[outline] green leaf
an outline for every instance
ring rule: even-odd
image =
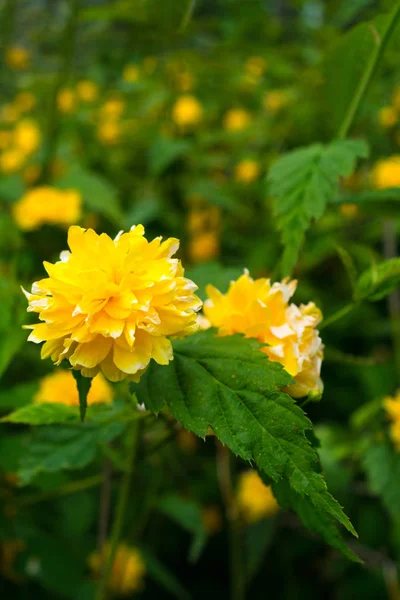
[[[244,532],[244,538],[245,552],[244,552],[246,568],[246,580],[250,583],[261,567],[264,561],[267,550],[273,539],[276,527],[276,521],[272,518],[268,518],[249,525]]]
[[[191,596],[187,590],[182,585],[178,579],[156,558],[152,552],[140,546],[140,552],[146,564],[146,568],[149,575],[151,577],[162,587],[178,600],[191,600]]]
[[[140,402],[144,402],[147,408],[157,413],[166,405],[174,417],[188,429],[203,438],[210,426],[219,440],[244,460],[254,462],[268,477],[277,482],[282,479],[287,480],[294,492],[300,497],[306,498],[315,511],[330,522],[338,521],[356,536],[354,529],[339,505],[328,492],[325,482],[319,471],[318,457],[305,434],[313,426],[304,413],[287,394],[279,390],[293,382],[279,363],[270,362],[265,354],[259,351],[260,345],[255,341],[236,336],[219,338],[210,330],[174,342],[174,361],[167,366],[158,367],[154,362],[134,389]]]
[[[91,388],[92,380],[91,378],[87,378],[82,376],[81,372],[76,370],[72,370],[72,373],[76,382],[79,396],[80,415],[82,423],[85,419],[87,407],[87,397]]]
[[[119,227],[123,221],[123,214],[120,207],[116,189],[105,179],[101,176],[84,169],[79,166],[75,165],[70,168],[65,176],[57,180],[57,187],[64,189],[72,188],[78,190],[82,195],[84,203],[88,209],[103,215]]]
[[[380,496],[392,516],[398,519],[400,516],[400,453],[395,451],[393,447],[387,442],[382,442],[368,448],[363,456],[362,463],[366,473],[370,487],[372,492]]]
[[[150,173],[155,176],[159,176],[178,159],[180,158],[190,149],[191,145],[186,141],[167,138],[163,136],[158,136],[149,150],[149,165]]]
[[[323,214],[327,204],[336,194],[338,189],[339,178],[349,176],[354,169],[357,158],[367,156],[368,150],[366,143],[360,140],[338,140],[326,145],[316,144],[287,153],[272,166],[267,179],[269,193],[273,200],[274,208],[284,247],[282,266],[284,275],[290,274],[297,261],[299,250],[304,241],[305,234],[313,219],[319,219]]]
[[[35,425],[43,425],[59,423],[64,423],[77,420],[77,409],[74,407],[61,404],[49,403],[33,403],[25,406],[2,418],[1,422],[17,423]]]
[[[121,423],[103,424],[85,422],[85,423],[62,425],[44,425],[33,430],[27,449],[21,459],[18,474],[21,484],[25,485],[31,482],[40,472],[49,472],[54,473],[64,469],[80,469],[86,466],[95,458],[98,446],[115,438],[123,431],[125,425]]]
[[[202,516],[201,507],[197,502],[174,495],[170,495],[161,499],[157,509],[173,520],[186,530],[193,534],[193,541],[189,556],[192,563],[197,561],[206,542],[207,536]]]
[[[360,275],[357,286],[360,299],[367,299],[370,301],[376,301],[383,298],[398,288],[400,284],[400,258],[393,258],[373,266]]]

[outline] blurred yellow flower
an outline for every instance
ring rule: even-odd
[[[388,158],[378,161],[375,165],[372,172],[372,182],[374,187],[378,189],[382,189],[396,187],[400,187],[400,155],[394,155]]]
[[[17,46],[11,47],[6,50],[5,60],[8,67],[14,70],[23,70],[28,68],[30,63],[30,53],[24,48]]]
[[[218,233],[214,231],[204,231],[194,236],[189,242],[188,253],[191,261],[195,263],[200,263],[209,261],[219,255],[220,251],[220,242]]]
[[[120,543],[117,548],[108,584],[110,592],[121,596],[131,596],[133,593],[141,590],[143,586],[143,581],[146,571],[146,565],[139,551],[135,548],[129,546],[124,543]],[[107,562],[111,549],[111,545],[107,542],[104,546],[102,553],[94,552],[89,558],[89,565],[95,578],[100,578],[105,564]]]
[[[50,356],[57,365],[65,359],[86,377],[93,377],[101,370],[110,381],[119,381],[126,378],[137,381],[153,359],[163,366],[173,359],[172,345],[167,336],[186,336],[197,329],[196,314],[202,303],[193,293],[197,287],[192,281],[186,278],[180,261],[173,257],[179,246],[179,241],[173,237],[163,241],[160,236],[149,243],[144,236],[144,228],[139,224],[127,233],[121,233],[113,240],[106,234],[97,235],[93,230],[74,226],[69,228],[68,239],[70,250],[62,253],[60,261],[54,264],[44,262],[49,277],[33,284],[31,294],[25,291],[29,304],[28,311],[37,312],[42,323],[25,327],[32,330],[28,340],[37,343],[45,342],[41,354],[43,359]]]
[[[172,118],[177,125],[181,127],[185,127],[195,125],[200,122],[203,116],[203,107],[197,98],[191,95],[183,95],[177,99],[172,109]]]
[[[272,113],[278,112],[282,108],[288,104],[289,100],[289,96],[286,90],[272,90],[264,94],[263,100],[263,104],[265,109]]]
[[[243,109],[231,109],[225,113],[223,121],[223,125],[226,130],[234,132],[243,130],[248,127],[251,121],[251,116],[249,112]]]
[[[102,106],[100,110],[100,117],[105,120],[114,120],[119,119],[122,115],[125,109],[125,103],[122,99],[114,98],[106,101]]]
[[[139,78],[139,69],[136,65],[132,64],[129,64],[124,67],[122,75],[124,81],[131,83],[136,82]]]
[[[239,510],[245,520],[249,523],[253,523],[266,517],[272,517],[279,510],[279,506],[273,494],[271,487],[265,485],[256,471],[249,470],[240,474],[238,484],[237,501]]]
[[[260,350],[267,354],[271,361],[281,363],[286,370],[295,379],[295,384],[288,386],[285,391],[295,398],[305,396],[311,393],[321,393],[323,388],[320,372],[323,355],[323,345],[318,333],[317,326],[321,320],[321,311],[312,303],[298,306],[288,303],[295,291],[297,282],[285,280],[271,284],[269,279],[252,279],[246,270],[239,279],[231,283],[228,291],[225,295],[209,284],[206,289],[209,298],[204,304],[204,313],[211,326],[219,328],[219,335],[223,336],[241,333],[250,338],[255,338],[261,343],[266,345]]]
[[[256,78],[261,77],[266,70],[267,66],[266,60],[262,57],[258,56],[253,56],[248,59],[245,64],[245,69],[247,73]]]
[[[20,229],[28,231],[36,229],[44,224],[51,224],[67,226],[78,221],[81,215],[81,196],[79,192],[75,190],[61,190],[48,186],[41,186],[27,191],[23,196],[13,207],[13,215],[16,222]]]
[[[18,107],[14,104],[9,103],[2,106],[0,110],[0,120],[5,122],[6,123],[13,123],[18,120],[18,119],[20,115],[20,111]]]
[[[394,126],[398,121],[398,115],[395,109],[391,106],[387,106],[380,109],[378,113],[378,120],[381,125],[386,128],[390,128]]]
[[[58,92],[57,99],[57,106],[59,111],[66,114],[74,112],[76,107],[76,95],[73,90],[68,88],[64,88]]]
[[[37,403],[58,403],[70,406],[79,406],[79,397],[76,382],[70,370],[58,369],[52,373],[44,377],[40,380],[38,392],[34,396],[33,401]],[[88,405],[102,403],[108,403],[112,401],[113,397],[113,389],[100,372],[92,381],[87,400]]]
[[[206,531],[210,536],[221,531],[222,527],[222,517],[221,512],[218,506],[214,505],[205,506],[202,510],[202,515],[204,527]]]
[[[0,130],[0,149],[4,149],[5,148],[11,143],[12,137],[12,132],[8,130]]]
[[[400,451],[400,391],[397,391],[395,397],[385,397],[383,401],[383,406],[391,423],[390,428],[390,434],[394,444],[397,450]]]
[[[13,173],[19,171],[25,163],[26,156],[20,149],[11,147],[11,148],[3,151],[0,155],[0,171],[4,173]]]
[[[17,94],[15,99],[15,103],[17,108],[20,112],[30,112],[35,108],[36,104],[36,98],[33,93],[28,91],[24,91]]]
[[[41,140],[41,135],[40,130],[36,122],[28,119],[24,119],[17,124],[14,130],[13,137],[13,143],[24,155],[29,155],[35,152],[39,147]]]
[[[350,203],[344,203],[346,204],[341,204],[339,209],[342,215],[346,217],[347,218],[351,218],[355,217],[358,213],[359,212],[359,208],[356,204]]]
[[[99,93],[98,87],[93,81],[87,80],[82,80],[77,83],[76,88],[77,95],[79,99],[86,103],[90,103],[96,100],[98,96],[98,91]]]
[[[111,120],[109,121],[100,122],[97,128],[97,137],[99,141],[107,145],[111,145],[115,144],[119,141],[121,133],[121,128],[120,123],[116,121]]]
[[[255,180],[259,177],[260,173],[260,167],[258,162],[254,160],[250,159],[244,159],[237,164],[235,168],[234,175],[235,179],[240,182],[249,183]]]

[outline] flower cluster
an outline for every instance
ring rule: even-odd
[[[37,150],[40,144],[41,138],[40,130],[35,121],[28,119],[24,119],[16,124],[14,128],[0,131],[0,149],[3,148],[0,154],[0,170],[5,173],[13,173],[20,170],[33,153]]]
[[[25,292],[29,302],[28,311],[37,312],[42,323],[26,326],[32,330],[28,340],[38,343],[45,342],[42,348],[42,358],[50,357],[58,365],[64,358],[86,377],[94,377],[100,370],[110,381],[119,381],[127,378],[137,381],[148,366],[152,357],[158,364],[167,364],[174,357],[168,336],[186,336],[197,329],[196,313],[201,307],[201,302],[194,293],[198,286],[186,278],[180,261],[172,257],[179,247],[179,241],[173,237],[164,241],[159,237],[150,242],[144,236],[144,229],[140,224],[127,233],[122,232],[113,240],[106,234],[97,235],[95,231],[74,226],[69,229],[68,242],[70,250],[62,253],[60,261],[54,264],[43,263],[49,277],[33,284],[32,293]]]
[[[386,397],[383,402],[383,406],[391,423],[390,426],[390,434],[394,444],[397,450],[400,451],[400,389],[394,397]]]
[[[117,595],[124,596],[130,596],[135,592],[139,591],[143,586],[143,579],[146,572],[146,566],[140,552],[135,548],[131,547],[124,543],[120,543],[117,548],[108,584],[109,590]],[[105,563],[106,563],[111,550],[110,544],[106,543],[101,553],[97,552],[93,553],[89,558],[89,566],[93,574],[96,578],[100,577]]]
[[[240,474],[238,485],[237,500],[238,508],[245,521],[252,523],[264,518],[273,516],[278,511],[279,506],[273,494],[271,487],[265,485],[256,471],[249,470]]]
[[[323,355],[323,346],[316,327],[321,320],[321,313],[314,303],[298,306],[289,302],[296,288],[296,281],[284,281],[272,284],[269,279],[252,279],[247,271],[236,281],[231,282],[228,292],[224,295],[213,286],[208,286],[207,291],[209,298],[204,305],[204,313],[210,325],[218,328],[219,334],[224,336],[241,333],[250,338],[254,338],[265,345],[260,349],[266,353],[271,361],[280,362],[296,382],[286,390],[294,397],[301,397],[313,393],[321,393],[323,388],[320,372]]]
[[[23,196],[13,207],[13,212],[14,218],[20,228],[27,231],[36,229],[44,224],[51,224],[67,226],[76,223],[81,218],[81,206],[82,202],[80,193],[75,190],[61,190],[48,186],[40,186],[32,189],[26,192]]]
[[[71,406],[79,406],[79,397],[76,382],[70,370],[59,369],[41,379],[39,385],[39,389],[32,400],[37,403],[56,403]],[[88,405],[111,402],[113,398],[113,389],[100,372],[92,381],[87,400]]]

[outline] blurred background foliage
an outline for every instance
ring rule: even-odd
[[[42,277],[42,260],[54,261],[66,245],[66,227],[74,222],[113,235],[142,222],[149,236],[179,236],[186,273],[199,284],[201,297],[208,282],[223,288],[246,267],[255,276],[280,277],[281,244],[265,180],[270,166],[285,151],[317,141],[328,141],[336,134],[382,22],[381,14],[392,7],[390,0],[181,0],[3,0],[0,6],[1,52],[0,93],[0,409],[3,414],[31,402],[51,368],[48,360],[41,363],[37,346],[28,345],[21,325],[29,321],[19,287]],[[360,306],[322,333],[327,352],[322,372],[326,389],[322,402],[306,407],[321,443],[320,454],[328,484],[353,521],[361,539],[352,548],[366,561],[364,567],[350,563],[302,529],[295,517],[278,509],[246,472],[249,466],[238,462],[236,486],[243,505],[242,528],[249,592],[252,598],[313,599],[400,599],[397,564],[400,548],[400,460],[383,397],[394,395],[400,380],[399,300],[395,292],[390,299]],[[112,499],[125,461],[124,430],[129,400],[123,387],[115,386],[113,415],[92,417],[78,437],[74,424],[31,429],[3,423],[0,441],[0,588],[3,598],[94,598],[100,558],[95,554],[103,535],[105,483],[110,486]],[[216,445],[212,437],[203,443],[164,416],[155,421],[144,418],[140,462],[125,531],[126,547],[120,548],[114,595],[187,599],[228,597],[227,532],[215,461]],[[396,256],[400,213],[400,27],[395,31],[351,134],[367,140],[372,153],[343,184],[322,219],[312,227],[294,274],[299,281],[296,302],[316,301],[327,317],[350,302],[356,275],[385,258]],[[54,382],[55,393],[65,394],[65,387]]]

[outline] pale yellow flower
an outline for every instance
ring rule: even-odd
[[[28,68],[30,63],[30,53],[24,48],[17,46],[11,47],[6,50],[6,55],[5,59],[8,67],[14,70],[24,70]]]
[[[260,173],[260,166],[258,162],[254,160],[250,159],[244,159],[237,164],[235,168],[234,174],[235,180],[246,183],[251,183],[259,177]]]
[[[183,95],[177,99],[172,109],[172,118],[176,124],[182,127],[186,127],[195,125],[200,122],[203,116],[203,107],[197,98],[191,95]]]
[[[135,65],[133,64],[129,64],[124,67],[122,75],[123,78],[125,82],[132,83],[138,81],[139,77],[139,68]]]
[[[26,91],[22,91],[17,94],[15,98],[15,104],[17,108],[21,113],[26,112],[30,112],[35,108],[36,104],[36,98],[32,92]]]
[[[124,596],[131,596],[133,593],[141,590],[143,586],[143,581],[146,571],[146,565],[139,551],[135,548],[131,547],[124,543],[120,543],[117,548],[108,583],[109,591],[117,595]],[[95,578],[100,578],[105,565],[109,556],[111,549],[110,544],[107,542],[104,546],[102,553],[94,552],[89,558],[89,565]]]
[[[110,381],[119,381],[126,378],[137,381],[153,359],[163,366],[173,359],[172,345],[167,336],[186,336],[197,329],[196,314],[202,304],[194,294],[196,285],[186,278],[180,261],[172,257],[179,247],[179,241],[172,237],[163,242],[161,236],[149,243],[144,236],[144,229],[140,224],[127,233],[121,233],[113,240],[105,234],[97,235],[92,229],[86,230],[79,227],[70,227],[68,237],[69,252],[62,252],[60,261],[54,264],[44,262],[49,277],[33,284],[32,293],[25,292],[29,302],[28,312],[37,312],[42,323],[26,327],[33,330],[28,340],[38,343],[45,342],[41,355],[43,359],[49,357],[58,365],[65,359],[86,377],[94,377],[100,370]]]
[[[24,119],[17,124],[14,130],[13,137],[13,143],[23,154],[28,155],[33,154],[39,147],[41,140],[41,135],[40,130],[36,122],[29,119]]]
[[[225,113],[223,121],[223,125],[226,130],[234,132],[243,130],[248,127],[251,121],[251,116],[249,112],[243,109],[231,109]]]
[[[79,396],[76,382],[70,370],[58,369],[52,373],[42,378],[39,384],[39,389],[32,400],[36,403],[58,403],[70,406],[79,406]],[[88,405],[111,402],[113,398],[113,391],[111,386],[100,372],[92,381],[87,400]]]
[[[263,104],[265,109],[272,113],[278,112],[278,111],[289,103],[289,94],[284,90],[272,90],[264,94],[263,100]]]
[[[252,470],[248,470],[240,474],[238,483],[237,502],[239,511],[245,520],[249,523],[253,523],[264,518],[274,516],[279,509],[279,506],[273,494],[271,487],[265,485],[256,471]]]
[[[84,102],[89,103],[93,102],[97,99],[99,90],[97,85],[93,81],[89,80],[83,80],[78,82],[76,86],[76,90],[78,98]]]
[[[394,155],[388,158],[378,161],[375,165],[372,172],[372,182],[375,188],[382,189],[396,187],[400,187],[400,155]]]
[[[390,128],[394,126],[398,121],[398,115],[396,110],[391,106],[387,106],[380,109],[378,113],[378,120],[381,125],[386,128]]]
[[[270,279],[261,279],[253,280],[246,271],[238,280],[231,282],[228,292],[224,295],[214,287],[209,285],[206,290],[209,297],[204,304],[204,313],[211,326],[217,327],[220,335],[224,336],[241,333],[250,338],[255,338],[264,345],[261,349],[274,362],[279,362],[294,379],[296,383],[287,387],[286,391],[295,398],[305,396],[311,393],[321,393],[323,388],[320,372],[323,355],[323,346],[316,327],[321,320],[321,313],[314,303],[297,306],[288,302],[295,291],[297,282],[285,280],[280,283],[271,284]]]
[[[76,108],[76,95],[73,90],[68,88],[63,88],[65,89],[60,90],[57,96],[57,106],[59,111],[63,113],[69,114],[74,112]]]
[[[20,229],[25,230],[31,230],[36,229],[44,224],[52,224],[66,226],[77,222],[81,215],[81,206],[82,202],[80,193],[75,190],[61,190],[48,186],[42,186],[28,190],[18,202],[13,207],[13,216]]]

